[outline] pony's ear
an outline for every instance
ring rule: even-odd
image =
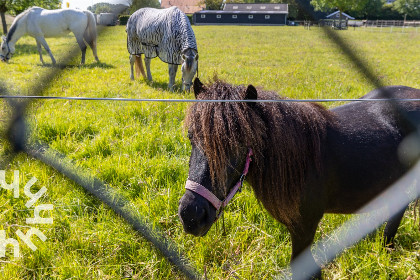
[[[245,96],[246,101],[247,100],[257,100],[258,96],[258,94],[256,89],[253,85],[249,85],[247,88]]]
[[[193,87],[196,100],[200,94],[204,91],[204,86],[201,82],[198,77],[194,79]]]

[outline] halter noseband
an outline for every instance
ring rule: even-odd
[[[251,157],[253,154],[251,147],[248,152],[244,169],[242,174],[239,180],[227,196],[223,201],[219,200],[213,193],[206,188],[200,184],[190,180],[187,180],[185,188],[196,193],[200,195],[206,199],[215,207],[216,211],[216,221],[223,211],[223,210],[236,193],[240,191],[246,176],[248,173],[250,162],[252,161]]]

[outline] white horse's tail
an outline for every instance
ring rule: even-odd
[[[97,48],[96,41],[97,37],[96,26],[96,21],[94,16],[92,12],[88,11],[83,11],[87,17],[88,19],[88,23],[83,36],[86,43],[88,43],[92,50],[94,54],[96,60],[99,61],[97,57]]]

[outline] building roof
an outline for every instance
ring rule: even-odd
[[[330,14],[325,17],[327,18],[338,18],[339,16],[339,11],[337,11],[335,12]],[[343,16],[348,18],[349,19],[355,19],[355,18],[343,12],[342,13]]]
[[[169,8],[173,6],[177,6],[180,10],[186,14],[192,14],[199,11],[203,10],[204,6],[200,5],[200,2],[202,2],[202,0],[161,0],[161,7],[164,8]]]
[[[257,4],[251,3],[249,4],[245,3],[226,3],[224,6],[223,10],[226,11],[240,11],[244,12],[257,11],[267,12],[270,11],[275,12],[288,13],[288,4],[284,4],[262,3]]]
[[[288,14],[288,12],[284,12],[268,11],[234,11],[216,10],[202,10],[195,13],[200,14]]]

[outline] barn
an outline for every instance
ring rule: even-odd
[[[196,25],[286,25],[288,13],[288,4],[274,4],[270,3],[264,4],[250,4],[226,3],[223,8],[223,10],[204,10],[196,12],[193,16],[193,23]]]
[[[340,19],[340,12],[338,11],[335,12],[330,14],[326,16],[326,19]],[[355,18],[343,12],[342,13],[342,19],[345,20],[354,20]]]

